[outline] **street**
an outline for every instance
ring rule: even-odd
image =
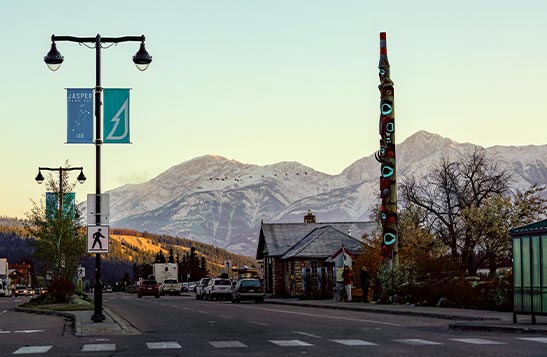
[[[22,354],[37,350],[51,356],[100,356],[104,355],[127,356],[167,356],[171,355],[222,356],[242,355],[253,356],[294,356],[299,355],[322,356],[377,356],[398,355],[423,356],[544,356],[547,338],[534,335],[455,331],[448,330],[449,320],[412,316],[380,314],[265,304],[244,303],[234,304],[228,301],[198,301],[192,297],[162,296],[159,300],[152,297],[138,298],[134,295],[113,293],[104,295],[104,305],[129,322],[140,331],[140,335],[124,335],[76,337],[63,332],[64,320],[58,317],[13,312],[8,309],[13,299],[0,299],[0,355]],[[22,333],[24,329],[41,331]]]

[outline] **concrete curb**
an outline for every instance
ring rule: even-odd
[[[392,310],[376,309],[368,307],[335,306],[333,305],[324,305],[309,303],[300,303],[302,302],[295,303],[279,301],[269,301],[266,299],[264,303],[283,305],[299,306],[308,307],[330,309],[339,310],[356,311],[372,313],[383,314],[403,315],[416,316],[421,316],[440,319],[474,321],[497,321],[502,319],[493,317],[480,317],[464,316],[451,314],[447,314],[400,310]]]
[[[497,325],[484,325],[465,323],[454,323],[449,325],[449,330],[470,331],[485,331],[498,332],[513,333],[534,334],[538,334],[547,335],[547,330],[526,327]]]
[[[128,321],[124,319],[120,316],[116,314],[109,309],[105,307],[103,307],[103,309],[104,313],[109,315],[113,322],[117,324],[125,334],[130,335],[140,335],[141,333],[139,330]]]

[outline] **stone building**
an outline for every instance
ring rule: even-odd
[[[343,251],[343,256],[351,261],[351,257],[359,253],[362,247],[363,234],[369,234],[378,227],[375,222],[331,222],[317,223],[313,214],[309,213],[304,218],[304,223],[262,223],[256,257],[263,265],[263,274],[266,293],[276,297],[308,297],[319,298],[332,296],[332,289],[336,281],[336,262],[342,262],[335,257]]]

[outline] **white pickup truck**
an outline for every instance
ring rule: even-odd
[[[179,296],[181,292],[181,285],[177,280],[173,279],[166,279],[161,283],[160,289],[160,293],[161,295],[170,294]]]

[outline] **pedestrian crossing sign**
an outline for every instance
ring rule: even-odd
[[[109,253],[109,225],[87,225],[87,253]]]

